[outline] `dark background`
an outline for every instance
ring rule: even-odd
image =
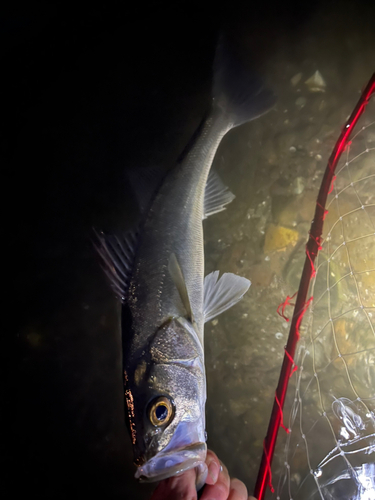
[[[107,230],[126,228],[138,214],[133,196],[123,178],[127,167],[151,165],[172,166],[209,105],[212,63],[218,31],[251,33],[251,55],[256,66],[262,67],[282,39],[297,40],[302,26],[319,6],[318,2],[248,3],[245,9],[239,2],[228,2],[220,9],[215,2],[150,2],[126,9],[124,2],[101,8],[68,8],[62,2],[45,10],[5,12],[0,23],[3,94],[1,147],[4,199],[8,200],[2,219],[11,226],[5,244],[11,274],[11,332],[17,348],[15,357],[8,356],[5,384],[7,391],[3,406],[11,422],[3,427],[5,447],[3,470],[8,480],[6,488],[15,497],[32,494],[37,498],[75,498],[82,495],[98,498],[147,498],[153,487],[137,485],[134,479],[130,443],[124,424],[119,310],[101,271],[90,240],[93,226]]]

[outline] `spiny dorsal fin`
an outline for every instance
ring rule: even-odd
[[[174,283],[179,293],[181,300],[190,320],[193,325],[194,323],[194,319],[189,297],[184,277],[176,256],[174,253],[171,253],[168,265],[168,269]]]
[[[248,279],[231,273],[225,273],[218,279],[219,275],[219,271],[214,271],[206,276],[204,282],[204,316],[205,322],[209,321],[234,305],[240,300],[250,287],[251,283]]]
[[[221,212],[226,209],[226,205],[230,203],[235,197],[235,196],[223,183],[217,173],[211,170],[208,177],[206,186],[205,190],[204,207],[204,212],[203,219],[204,219],[215,213]]]
[[[137,239],[137,233],[132,231],[127,232],[120,236],[112,235],[106,235],[102,232],[98,233],[95,229],[96,241],[93,242],[94,246],[101,257],[103,261],[103,269],[109,279],[117,297],[124,301],[129,284],[133,263]]]

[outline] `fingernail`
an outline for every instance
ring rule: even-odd
[[[214,485],[217,481],[219,476],[220,470],[220,468],[216,461],[213,460],[209,465],[208,468],[208,473],[212,479]]]
[[[198,491],[203,487],[206,482],[207,477],[208,473],[208,468],[206,464],[205,463],[199,465],[196,470],[196,490]]]

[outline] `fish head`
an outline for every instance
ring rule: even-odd
[[[128,418],[133,445],[135,462],[138,467],[135,476],[143,481],[157,481],[183,472],[192,468],[197,468],[197,482],[204,483],[207,470],[205,463],[206,453],[205,412],[206,384],[202,346],[192,325],[185,318],[173,318],[164,324],[153,337],[148,348],[143,351],[141,356],[136,356],[136,363],[128,365],[126,372],[126,399]]]

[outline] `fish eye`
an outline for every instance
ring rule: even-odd
[[[149,418],[151,423],[155,426],[162,426],[170,423],[173,417],[174,413],[172,404],[169,398],[162,396],[164,397],[159,397],[153,400],[150,405],[149,410]]]

